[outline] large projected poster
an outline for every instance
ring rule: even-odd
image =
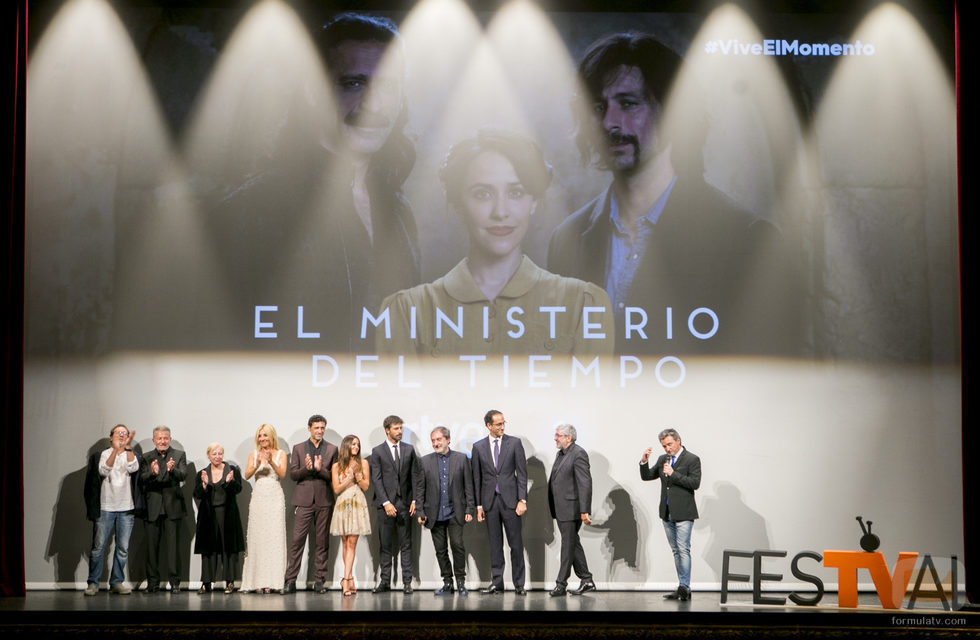
[[[529,494],[523,525],[530,587],[551,584],[558,567],[558,538],[547,508],[555,424],[572,423],[593,464],[593,522],[581,535],[598,582],[613,588],[673,588],[674,570],[657,512],[659,486],[641,481],[637,462],[663,428],[674,427],[704,467],[692,544],[694,588],[718,588],[723,549],[849,549],[859,542],[858,514],[874,521],[886,558],[907,550],[962,556],[956,140],[948,16],[882,4],[859,16],[784,13],[751,16],[728,4],[706,14],[549,12],[518,0],[486,14],[451,0],[424,0],[407,12],[374,13],[398,24],[398,38],[341,44],[319,28],[331,15],[308,15],[276,0],[241,8],[170,8],[73,0],[34,7],[28,72],[25,417],[27,586],[83,584],[90,541],[81,496],[87,454],[106,446],[109,427],[124,422],[146,452],[154,425],[168,425],[195,475],[206,465],[208,443],[223,443],[227,459],[244,466],[258,425],[274,424],[286,451],[307,438],[307,417],[323,413],[332,444],[353,432],[370,448],[382,442],[386,414],[404,417],[407,441],[427,455],[434,426],[449,427],[452,448],[467,453],[485,435],[484,412],[498,408],[528,454]],[[490,580],[485,526],[466,525],[471,582]],[[422,586],[440,584],[427,532],[417,529],[414,553]],[[354,575],[365,584],[375,577],[379,543],[369,538],[359,548]],[[189,516],[181,545],[184,578],[199,579]],[[145,578],[139,528],[128,568],[133,583]],[[831,586],[835,572],[813,568]]]

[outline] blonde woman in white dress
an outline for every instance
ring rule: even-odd
[[[347,435],[341,442],[338,454],[338,460],[331,467],[333,489],[337,495],[330,528],[330,534],[341,536],[344,567],[344,578],[340,581],[344,596],[350,596],[357,592],[352,572],[357,541],[360,535],[367,535],[371,533],[368,504],[364,492],[368,489],[370,480],[369,463],[359,455],[361,448],[359,438],[353,435]]]
[[[276,431],[271,424],[262,424],[255,434],[256,449],[250,454],[245,471],[246,480],[254,476],[255,480],[250,502],[246,538],[246,553],[241,590],[266,593],[279,590],[282,586],[286,562],[285,500],[280,481],[286,474],[287,460],[285,452],[279,449]]]

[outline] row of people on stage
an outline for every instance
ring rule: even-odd
[[[384,418],[385,440],[364,457],[359,437],[347,434],[338,446],[324,440],[327,419],[317,413],[308,419],[309,438],[294,446],[288,461],[272,425],[260,425],[244,472],[224,459],[224,448],[217,442],[207,446],[208,465],[196,476],[188,478],[185,452],[172,448],[170,428],[158,425],[153,432],[154,449],[139,458],[131,447],[135,432],[119,424],[110,431],[110,447],[91,457],[86,484],[87,512],[95,527],[86,595],[97,594],[109,537],[115,534],[115,552],[109,584],[111,593],[131,593],[124,580],[129,538],[137,512],[147,519],[147,593],[157,592],[166,581],[172,593],[181,590],[177,548],[181,521],[187,514],[181,484],[193,482],[193,495],[199,503],[194,551],[202,556],[200,594],[209,593],[214,582],[224,581],[226,593],[240,591],[294,593],[310,528],[314,531],[314,592],[327,593],[328,535],[340,536],[344,573],[339,585],[345,597],[356,594],[353,568],[358,537],[372,533],[367,490],[373,487],[381,554],[379,577],[373,593],[390,592],[397,563],[403,593],[413,593],[412,532],[415,522],[430,530],[443,583],[435,595],[468,595],[463,527],[475,519],[486,524],[490,547],[491,582],[481,593],[498,594],[504,592],[505,538],[509,551],[514,594],[526,595],[522,517],[528,509],[527,461],[521,439],[505,434],[506,422],[501,411],[489,410],[483,418],[489,435],[473,444],[471,456],[452,450],[450,430],[439,425],[430,434],[433,452],[420,458],[403,439],[404,421],[394,414]],[[575,426],[562,423],[554,432],[557,453],[548,482],[549,508],[561,535],[560,566],[552,597],[597,590],[578,534],[583,524],[591,524],[592,481],[588,452],[578,444]],[[668,428],[659,434],[665,453],[654,462],[649,447],[640,458],[640,476],[645,480],[661,479],[660,515],[676,564],[679,587],[665,597],[687,599],[690,595],[690,535],[698,512],[693,497],[701,479],[700,459],[683,448],[677,431]],[[284,493],[280,483],[287,473],[296,484],[291,501],[295,514],[291,539],[287,543]],[[245,481],[254,479],[245,535],[236,499]],[[576,590],[567,589],[572,570],[581,582]]]

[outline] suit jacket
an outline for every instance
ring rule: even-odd
[[[321,470],[307,469],[305,465],[305,458],[307,453],[306,444],[311,441],[308,439],[294,446],[290,461],[290,477],[298,483],[292,495],[291,505],[302,507],[330,507],[334,505],[335,497],[332,487],[331,466],[338,458],[338,448],[324,440],[321,458]]]
[[[171,448],[161,455],[155,448],[145,454],[140,473],[140,482],[143,488],[146,505],[146,516],[148,520],[153,521],[164,515],[171,520],[183,518],[186,513],[186,508],[180,484],[186,479],[186,459],[185,452]],[[166,470],[166,462],[173,458],[175,465],[171,471]],[[153,474],[151,465],[154,460],[158,462],[159,473]]]
[[[667,454],[660,455],[652,468],[646,464],[640,463],[640,474],[643,481],[661,479],[661,493],[659,511],[660,518],[664,520],[677,521],[693,520],[698,518],[698,513],[694,493],[700,486],[701,478],[701,465],[699,457],[686,449],[676,458],[672,476],[663,475],[662,470],[664,463],[670,460]],[[669,516],[667,510],[669,500]]]
[[[501,438],[499,457],[499,468],[494,467],[490,437],[479,440],[473,445],[471,462],[473,472],[474,490],[478,506],[488,510],[493,501],[495,490],[498,485],[503,504],[510,509],[515,509],[518,501],[527,499],[527,471],[525,451],[519,438],[505,434]]]
[[[588,453],[580,446],[573,442],[565,450],[558,453],[549,478],[549,506],[552,517],[561,521],[572,521],[579,520],[582,513],[591,513],[592,483]]]
[[[84,495],[88,520],[97,521],[101,514],[101,490],[102,484],[105,479],[99,472],[99,463],[103,451],[98,451],[89,456],[86,473]],[[133,452],[141,468],[130,475],[130,487],[134,505],[134,514],[145,517],[145,504],[142,491],[139,485],[139,479],[144,463],[143,457]]]
[[[628,340],[622,325],[616,327],[616,353],[661,353],[668,343],[674,353],[799,353],[802,345],[802,316],[803,286],[801,282],[798,252],[792,252],[775,226],[742,208],[702,180],[678,176],[638,266],[625,305],[642,308],[647,314],[646,341],[635,332]],[[548,270],[564,276],[579,278],[605,288],[607,259],[613,226],[610,216],[612,193],[610,186],[591,202],[567,218],[555,229],[549,245]],[[718,316],[718,331],[708,339],[695,338],[687,328],[689,314],[703,306],[712,309]],[[664,322],[666,307],[672,307],[672,339],[667,343]],[[704,334],[712,327],[708,316],[698,316],[694,326]]]
[[[465,524],[465,514],[474,515],[475,507],[471,467],[469,462],[464,454],[450,449],[449,454],[449,495],[453,508],[453,517],[460,525]],[[440,497],[440,481],[438,469],[438,453],[433,452],[421,458],[420,466],[421,470],[419,486],[416,491],[417,508],[426,518],[425,526],[431,529],[437,520]]]
[[[400,474],[396,469],[395,461],[390,446],[387,440],[383,443],[377,446],[372,450],[370,467],[372,484],[375,492],[374,505],[381,509],[385,502],[391,502],[398,510],[407,509],[414,500],[417,504],[416,488],[420,481],[421,475],[418,458],[413,447],[405,442],[399,442],[401,465]]]

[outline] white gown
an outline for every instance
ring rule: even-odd
[[[279,477],[270,464],[264,462],[259,465],[254,475],[254,485],[249,507],[246,541],[246,556],[244,564],[241,591],[248,591],[266,589],[282,589],[286,563],[285,500]],[[275,461],[280,464],[285,454],[280,449],[276,455]]]

